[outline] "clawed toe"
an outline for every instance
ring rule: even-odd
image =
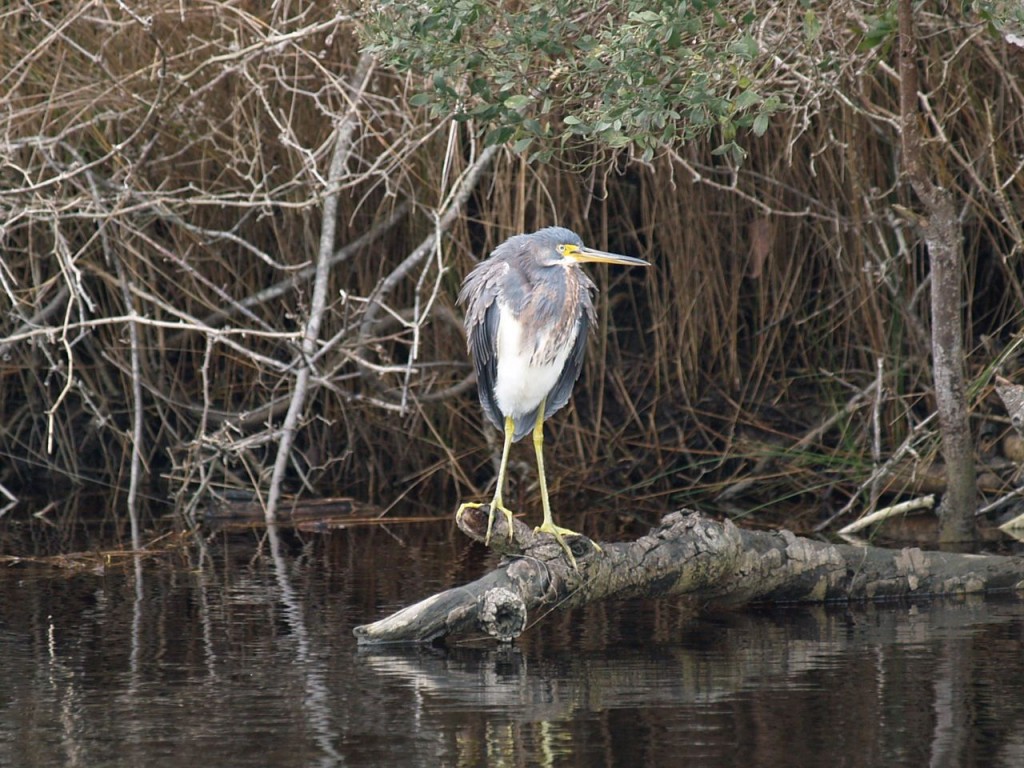
[[[572,566],[576,570],[578,570],[576,559],[568,543],[566,542],[564,537],[579,537],[586,538],[593,546],[596,550],[601,551],[600,546],[582,534],[556,525],[547,521],[535,529],[535,533],[547,533],[553,536],[564,551]]]
[[[512,525],[513,515],[512,511],[502,505],[500,501],[492,501],[490,504],[478,502],[468,502],[461,504],[457,512],[456,517],[457,521],[461,520],[462,516],[467,509],[479,509],[488,508],[488,520],[485,538],[485,544],[489,544],[492,532],[493,523],[496,511],[500,511],[505,516],[507,524],[508,536],[510,541],[512,538]]]

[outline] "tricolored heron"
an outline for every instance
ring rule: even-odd
[[[487,419],[505,434],[494,497],[490,503],[486,539],[489,543],[495,512],[504,513],[511,536],[512,512],[503,504],[503,489],[511,443],[518,441],[532,431],[544,518],[537,531],[553,535],[575,566],[575,561],[562,536],[579,534],[556,525],[552,519],[543,462],[543,421],[565,405],[582,367],[587,334],[596,317],[591,295],[597,288],[579,266],[582,262],[601,262],[649,267],[648,261],[587,248],[577,234],[562,227],[552,227],[508,238],[466,276],[458,301],[466,307],[465,323],[469,350],[475,364],[480,402]],[[463,503],[457,513],[459,518],[467,508],[483,508],[483,503]]]

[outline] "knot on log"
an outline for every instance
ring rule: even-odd
[[[527,607],[521,596],[506,588],[496,587],[485,592],[479,599],[479,621],[481,630],[503,642],[510,642],[521,634],[526,625],[527,615]]]

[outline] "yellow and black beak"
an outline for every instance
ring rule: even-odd
[[[602,251],[583,246],[579,246],[568,244],[564,246],[563,256],[579,263],[591,262],[617,264],[631,266],[650,266],[650,262],[642,259]]]

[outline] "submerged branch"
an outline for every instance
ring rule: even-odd
[[[518,520],[513,522],[513,539],[509,542],[503,517],[497,515],[492,543],[517,549],[495,570],[471,584],[441,592],[382,620],[354,629],[360,643],[426,643],[451,635],[482,631],[504,642],[515,638],[525,626],[530,612],[541,607],[573,608],[601,600],[682,596],[715,603],[851,601],[947,595],[1024,589],[1024,558],[923,551],[914,547],[900,550],[831,544],[795,536],[788,531],[770,532],[744,530],[727,521],[719,523],[694,512],[676,512],[664,517],[661,526],[632,542],[602,543],[600,552],[583,536],[572,543],[579,570],[574,570],[550,537],[538,535]],[[459,523],[463,531],[480,540],[486,527],[486,510],[468,510]]]

